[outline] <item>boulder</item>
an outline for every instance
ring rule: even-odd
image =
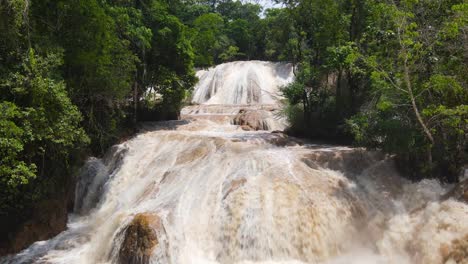
[[[444,244],[441,248],[441,252],[443,259],[443,263],[449,264],[453,263],[460,264],[468,264],[468,235],[465,236],[459,239],[457,239],[453,241],[451,246],[445,245]]]
[[[264,110],[247,110],[241,109],[238,114],[234,117],[233,122],[235,125],[239,125],[244,130],[269,130],[268,122],[267,124],[266,120],[268,117]]]
[[[156,231],[161,229],[162,225],[159,216],[152,214],[145,213],[141,214],[137,214],[126,228],[123,241],[119,251],[119,263],[126,264],[145,264],[150,263],[150,259],[153,252],[159,244],[159,242]]]
[[[442,197],[442,200],[453,199],[458,200],[463,202],[468,203],[468,179],[466,179],[460,182],[461,183],[456,184],[454,188]]]
[[[245,131],[253,131],[254,130],[251,126],[247,125],[241,125],[241,129]]]
[[[321,146],[318,146],[316,150],[303,156],[302,161],[311,168],[316,169],[322,167],[342,172],[347,175],[359,175],[365,170],[373,166],[386,158],[384,153],[372,151],[365,151],[362,149],[338,149],[335,151],[320,150]],[[389,168],[393,167],[393,163],[390,159],[388,165]]]
[[[265,140],[269,143],[276,146],[280,147],[291,146],[303,145],[303,142],[295,138],[291,137],[290,138],[287,134],[273,131],[268,137],[265,137]]]

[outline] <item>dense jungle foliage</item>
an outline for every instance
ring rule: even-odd
[[[98,155],[111,145],[137,121],[139,108],[143,106],[144,87],[151,87],[163,96],[160,102],[150,110],[157,109],[161,116],[177,111],[186,92],[195,82],[193,63],[194,56],[188,28],[175,14],[173,1],[113,1],[81,0],[77,1],[55,0],[34,1],[24,0],[1,0],[0,5],[0,134],[0,216],[26,213],[34,202],[53,194],[66,182],[74,167],[90,152]]]
[[[287,102],[287,113],[292,123],[291,133],[312,138],[346,139],[362,146],[381,149],[398,156],[405,168],[416,177],[436,177],[454,182],[461,168],[467,161],[468,101],[468,4],[462,0],[275,0],[276,8],[265,9],[254,1],[208,0],[0,0],[0,218],[21,219],[39,201],[57,193],[83,159],[90,154],[99,155],[132,130],[138,121],[175,118],[196,80],[194,67],[206,67],[233,60],[258,60],[289,61],[295,65],[296,81],[283,89]]]
[[[292,56],[288,58],[297,65],[296,81],[283,90],[290,103],[288,111],[295,133],[314,138],[350,139],[359,145],[383,150],[389,153],[396,154],[403,168],[415,179],[426,177],[436,177],[448,181],[456,181],[463,165],[467,164],[468,106],[468,5],[464,0],[404,0],[398,1],[342,0],[283,0],[284,11],[289,23],[285,31],[290,33],[288,40],[292,45],[285,47]]]

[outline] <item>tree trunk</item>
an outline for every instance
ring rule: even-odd
[[[134,96],[133,94],[134,107],[133,124],[135,125],[137,124],[137,120],[138,102],[138,86],[137,81],[135,81],[134,86]]]
[[[335,97],[336,104],[335,108],[338,115],[341,115],[342,112],[344,107],[343,101],[343,70],[339,68],[338,73],[335,86],[336,86]]]
[[[303,112],[304,116],[304,122],[308,123],[309,119],[309,108],[307,92],[304,89],[303,94],[303,102],[304,114]]]
[[[418,108],[416,102],[413,92],[409,72],[409,68],[407,64],[407,58],[405,58],[404,65],[404,77],[408,92],[408,93],[410,97],[413,110],[419,123],[427,137],[431,143],[432,144],[428,146],[427,153],[427,159],[429,166],[430,171],[431,175],[433,171],[433,166],[432,147],[434,144],[434,139],[431,132],[430,131],[424,122],[424,121],[421,116]]]
[[[424,122],[424,121],[421,116],[418,108],[416,102],[413,92],[409,73],[409,68],[407,64],[407,60],[405,57],[404,66],[404,75],[405,83],[407,87],[408,93],[410,97],[413,110],[419,123],[427,137],[431,143],[432,144],[434,144],[434,140],[432,134]]]

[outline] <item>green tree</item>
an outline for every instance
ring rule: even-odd
[[[265,35],[265,55],[267,59],[275,61],[294,61],[294,56],[293,51],[297,45],[298,37],[293,25],[293,21],[286,10],[277,8],[279,9],[270,9],[266,10],[265,21],[266,32]]]
[[[216,62],[218,57],[223,51],[229,43],[224,39],[228,38],[224,34],[224,20],[219,14],[213,13],[209,13],[201,16],[196,19],[193,25],[194,29],[192,42],[195,50],[195,63],[199,66],[212,66]]]
[[[343,76],[347,68],[341,67],[350,64],[342,62],[340,66],[337,60],[347,56],[338,56],[336,51],[341,50],[340,46],[349,46],[349,21],[350,14],[347,13],[345,1],[326,1],[304,0],[290,1],[281,1],[286,7],[287,18],[281,18],[285,20],[290,19],[289,33],[288,54],[296,68],[296,82],[282,90],[291,103],[296,106],[296,113],[302,113],[302,118],[297,120],[302,124],[293,130],[303,135],[321,137],[343,137],[343,129],[336,129],[344,124],[345,118],[350,116],[351,112],[341,109],[345,98],[349,98],[351,93],[345,91],[350,89],[345,84],[347,80]]]
[[[451,42],[463,42],[463,33],[457,28],[467,28],[466,19],[459,18],[466,16],[466,4],[458,4],[453,1],[443,1],[435,7],[431,1],[402,1],[397,4],[393,2],[383,3],[373,6],[373,22],[367,33],[368,47],[366,59],[369,65],[375,103],[369,105],[364,113],[350,120],[350,124],[358,140],[369,146],[377,146],[393,153],[398,153],[400,157],[413,166],[412,171],[415,175],[443,175],[444,180],[455,181],[459,170],[466,159],[467,109],[468,93],[466,89],[466,75],[460,71],[461,67],[466,67],[462,50]],[[446,32],[454,29],[454,24],[456,29],[454,34],[447,38]],[[423,17],[417,15],[421,10],[430,12]],[[424,26],[430,21],[430,26]]]
[[[27,1],[8,1],[0,6],[0,12],[10,14],[10,16],[1,16],[0,21],[1,28],[0,39],[5,45],[1,45],[2,66],[0,72],[0,141],[0,214],[2,218],[9,215],[21,215],[25,209],[29,209],[34,201],[52,193],[62,184],[68,181],[64,174],[70,173],[72,164],[71,160],[88,143],[88,139],[80,125],[82,118],[80,113],[70,100],[63,81],[57,73],[63,62],[61,49],[48,50],[48,55],[40,55],[32,48],[33,32],[25,29],[31,26],[30,15],[30,7]]]
[[[142,87],[146,88],[151,87],[154,91],[162,96],[162,100],[156,109],[148,109],[154,110],[159,114],[161,118],[177,118],[184,98],[187,93],[194,85],[196,80],[194,70],[194,52],[190,40],[188,29],[177,17],[170,12],[169,6],[166,1],[158,0],[153,0],[143,11],[146,25],[152,30],[153,34],[151,41],[151,49],[147,54],[145,59],[147,67],[147,76]]]

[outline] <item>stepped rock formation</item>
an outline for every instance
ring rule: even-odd
[[[19,254],[1,259],[0,263],[97,263],[264,264],[415,264],[466,263],[466,242],[468,231],[468,204],[444,194],[454,187],[431,180],[412,182],[400,176],[391,159],[382,154],[348,147],[322,145],[288,137],[279,131],[285,124],[273,114],[280,111],[280,98],[270,96],[289,80],[291,69],[289,65],[255,61],[225,64],[199,73],[200,83],[194,92],[194,104],[182,110],[183,120],[142,124],[141,131],[137,136],[111,149],[104,159],[91,158],[84,168],[77,188],[75,212],[70,217],[67,230],[50,240],[38,242]]]
[[[258,61],[251,61],[247,62],[235,62],[222,64],[210,69],[198,71],[197,75],[200,80],[194,90],[192,102],[195,105],[184,108],[181,114],[183,118],[196,118],[194,119],[206,118],[220,122],[230,121],[234,124],[244,126],[244,130],[283,130],[287,127],[287,123],[281,112],[281,106],[280,102],[283,98],[280,89],[284,86],[292,82],[294,77],[292,64],[288,63],[277,63]]]

